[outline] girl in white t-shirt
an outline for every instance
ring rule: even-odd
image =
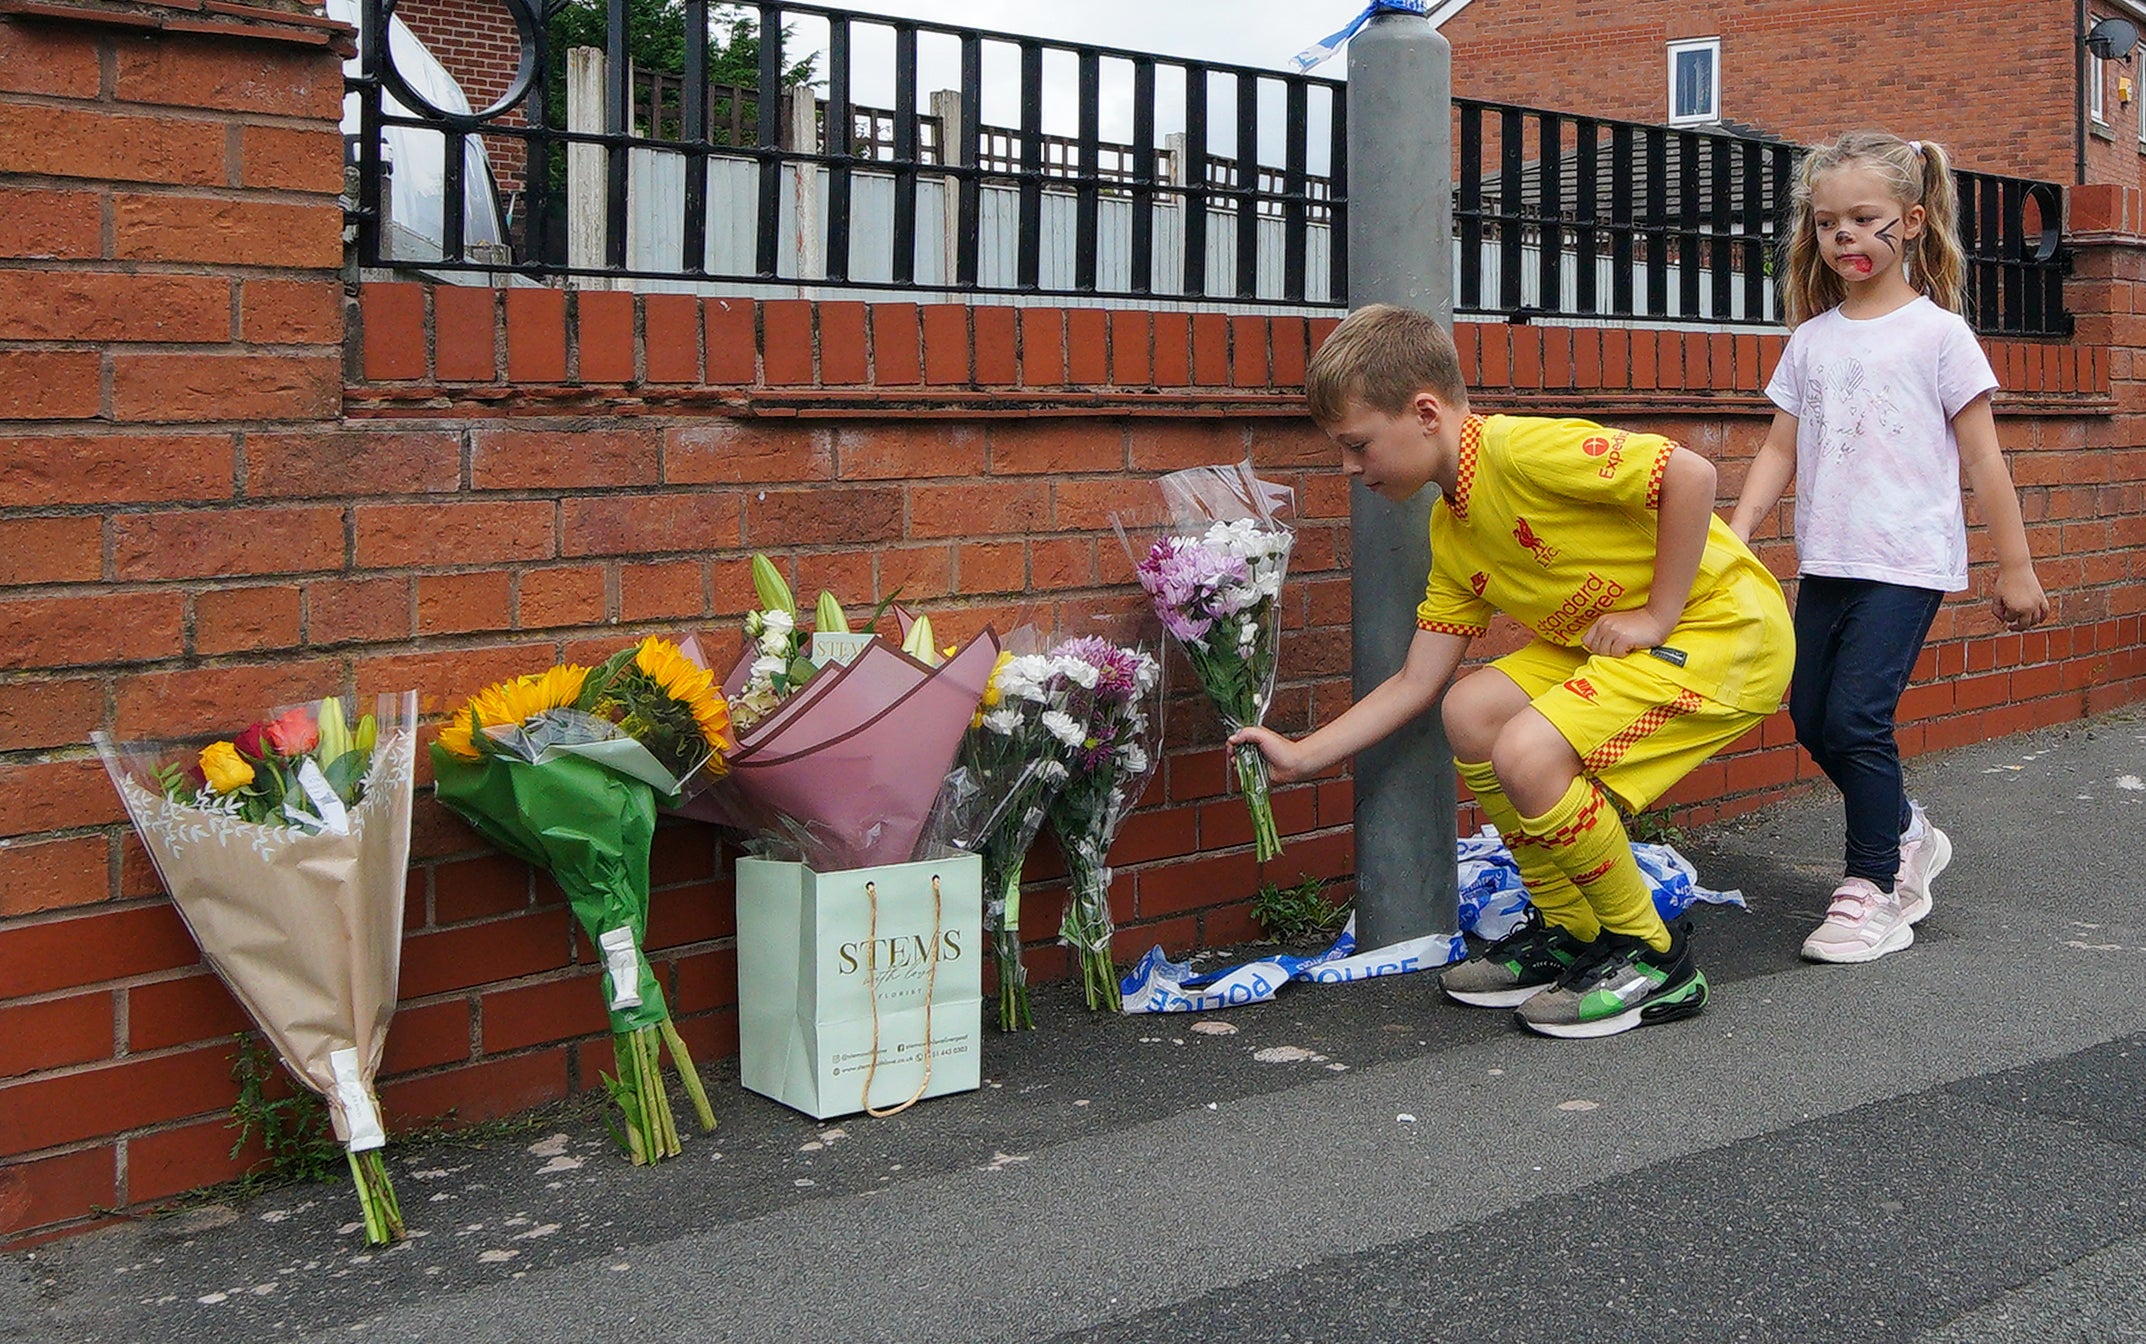
[[[1823,922],[1802,945],[1805,958],[1863,963],[1908,946],[1931,905],[1929,882],[1950,859],[1951,843],[1906,796],[1895,733],[1897,707],[1943,595],[1968,586],[1960,479],[1963,469],[1995,547],[1998,569],[1990,606],[2000,622],[2018,632],[2044,621],[2050,606],[2033,569],[2017,498],[1997,440],[1989,395],[1998,383],[1972,331],[1958,313],[1964,259],[1957,232],[1957,197],[1944,149],[1878,132],[1856,132],[1810,152],[1801,165],[1782,283],[1792,337],[1766,391],[1778,409],[1729,521],[1742,540],[1773,510],[1792,478],[1797,484],[1794,530],[1800,574],[1790,708],[1799,741],[1841,791],[1846,811],[1846,871]]]

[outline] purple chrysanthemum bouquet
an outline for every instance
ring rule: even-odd
[[[1051,704],[1039,720],[1056,744],[1067,775],[1049,802],[1049,818],[1065,857],[1070,889],[1059,936],[1075,950],[1087,1007],[1120,1011],[1122,999],[1111,949],[1113,924],[1108,902],[1110,875],[1106,855],[1118,829],[1137,801],[1158,761],[1161,664],[1146,651],[1091,636],[1067,640],[1050,650],[1046,695]]]
[[[1248,464],[1231,467],[1196,468],[1167,475],[1159,482],[1174,528],[1158,538],[1136,564],[1137,575],[1167,630],[1183,649],[1228,734],[1263,721],[1275,684],[1281,625],[1279,598],[1294,534],[1276,515],[1289,506],[1290,491],[1254,477]],[[1231,750],[1235,772],[1253,823],[1256,859],[1263,862],[1280,855],[1282,847],[1272,810],[1266,760],[1256,747],[1246,745]]]

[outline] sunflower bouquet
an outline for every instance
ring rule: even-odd
[[[591,669],[567,664],[490,686],[474,695],[444,728],[432,749],[439,798],[502,850],[548,870],[566,893],[577,918],[603,959],[618,1074],[604,1081],[621,1114],[620,1140],[635,1164],[649,1163],[680,1153],[679,1135],[659,1070],[661,1049],[667,1047],[704,1130],[714,1128],[713,1112],[642,947],[648,916],[650,851],[658,806],[675,804],[682,786],[696,774],[721,775],[732,746],[728,706],[709,672],[689,660],[670,642],[651,636]]]

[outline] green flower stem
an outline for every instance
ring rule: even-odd
[[[405,1238],[406,1230],[399,1204],[381,1150],[375,1149],[362,1153],[346,1152],[363,1217],[368,1243],[375,1245],[387,1245]]]
[[[658,1025],[664,1041],[671,1053],[673,1063],[680,1075],[704,1132],[713,1130],[717,1124],[703,1084],[684,1041],[670,1019],[666,1018]]]
[[[1003,901],[991,903],[992,915],[990,935],[999,988],[999,1026],[1002,1031],[1033,1030],[1034,1023],[1030,1007],[1026,967],[1022,961],[1018,919],[1022,866],[1018,859],[1008,868],[1000,872],[995,865],[986,875],[986,884],[1003,893]]]
[[[607,1087],[623,1114],[623,1135],[630,1160],[640,1166],[678,1155],[682,1148],[658,1064],[661,1034],[657,1026],[648,1026],[614,1034],[614,1049],[619,1075],[615,1081],[607,1079]]]
[[[1112,924],[1103,872],[1080,855],[1078,842],[1064,845],[1071,888],[1061,928],[1061,939],[1075,948],[1086,1007],[1091,1011],[1123,1012],[1122,996],[1111,952]]]
[[[1272,811],[1268,770],[1264,755],[1252,744],[1244,744],[1232,749],[1237,776],[1253,824],[1256,860],[1263,863],[1281,855],[1282,846]]]
[[[1234,625],[1216,627],[1229,636],[1219,652],[1202,640],[1179,641],[1226,732],[1260,723],[1271,688],[1278,635],[1269,602],[1242,618],[1264,632],[1248,658],[1235,653]],[[1245,745],[1230,749],[1254,829],[1256,861],[1265,862],[1279,856],[1283,850],[1272,813],[1267,765],[1255,746]]]

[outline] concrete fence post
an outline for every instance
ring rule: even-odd
[[[1452,219],[1451,54],[1449,44],[1422,15],[1388,12],[1373,16],[1348,47],[1348,294],[1352,308],[1385,301],[1429,312],[1450,327],[1452,319]],[[1358,756],[1355,766],[1355,828],[1359,946],[1374,948],[1435,932],[1457,930],[1456,785],[1450,750],[1435,711]],[[1428,518],[1435,495],[1428,489],[1403,505],[1386,502],[1357,483],[1350,494],[1354,693],[1359,699],[1400,668],[1415,631],[1414,616],[1429,564]]]
[[[601,268],[607,258],[608,224],[606,212],[606,185],[609,151],[605,146],[575,142],[567,146],[568,218],[568,260],[571,267]],[[575,47],[567,52],[567,126],[569,131],[595,134],[606,131],[604,108],[607,56],[601,48]],[[568,279],[569,288],[610,289],[608,277],[579,275]]]

